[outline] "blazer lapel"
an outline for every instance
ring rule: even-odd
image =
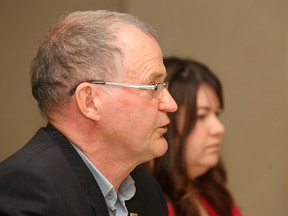
[[[127,208],[129,213],[128,212],[128,216],[141,216],[142,214],[141,206],[139,206],[139,203],[135,200],[134,196],[132,199],[125,202],[125,204]]]
[[[95,215],[104,216],[109,216],[109,215],[106,203],[101,191],[97,183],[92,174],[82,159],[68,140],[58,131],[50,124],[47,124],[47,131],[54,139],[61,148],[63,152],[70,164],[82,187],[85,192],[88,199],[94,211]]]

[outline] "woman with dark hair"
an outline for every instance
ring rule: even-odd
[[[234,203],[233,199],[227,187],[227,178],[225,169],[219,155],[221,142],[225,129],[223,125],[219,119],[219,115],[224,107],[222,87],[219,80],[208,67],[198,62],[188,59],[181,59],[174,57],[163,59],[167,70],[167,79],[170,93],[178,105],[179,109],[174,113],[169,113],[171,122],[166,135],[169,147],[165,155],[146,164],[148,169],[152,172],[162,187],[163,190],[166,194],[170,211],[169,215],[186,216],[239,216],[240,212]]]

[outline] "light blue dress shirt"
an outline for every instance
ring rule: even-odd
[[[126,216],[128,215],[128,211],[125,205],[125,201],[130,199],[135,195],[136,191],[135,183],[131,176],[129,175],[127,176],[120,186],[118,194],[115,191],[112,184],[106,179],[103,175],[92,163],[79,148],[72,143],[71,142],[72,145],[78,153],[85,163],[93,175],[100,188],[101,191],[105,199],[108,208],[109,214],[111,216]]]

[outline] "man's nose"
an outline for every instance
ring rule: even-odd
[[[166,88],[164,88],[161,96],[159,106],[159,110],[162,110],[168,112],[175,112],[178,108],[178,107],[175,101],[169,92]]]

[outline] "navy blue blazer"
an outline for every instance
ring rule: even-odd
[[[105,200],[92,174],[81,158],[67,139],[52,126],[49,123],[46,128],[39,129],[32,139],[20,150],[5,160],[0,165],[0,216],[20,216],[24,215],[47,216],[109,216]],[[134,197],[126,203],[129,213],[136,213],[140,216],[164,216],[168,215],[166,201],[160,188],[156,180],[139,167],[130,173],[135,182],[136,189],[136,193]]]

